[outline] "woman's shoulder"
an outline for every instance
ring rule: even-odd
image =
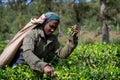
[[[37,37],[39,35],[43,34],[43,30],[41,29],[35,28],[31,30],[26,34],[26,36],[30,36]]]
[[[34,33],[34,34],[38,33],[42,33],[43,32],[42,28],[33,28],[33,29],[28,32],[30,33]]]

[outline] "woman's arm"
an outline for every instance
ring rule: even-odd
[[[35,70],[42,71],[43,72],[44,67],[49,64],[45,62],[41,59],[37,57],[34,53],[35,46],[36,34],[35,35],[36,31],[34,30],[30,30],[32,31],[28,33],[23,40],[23,56],[25,60],[30,66],[31,68]]]
[[[65,58],[69,56],[73,51],[77,45],[78,43],[78,38],[77,33],[78,35],[79,30],[77,26],[78,25],[74,25],[73,27],[72,25],[72,29],[74,33],[74,34],[70,36],[66,44],[63,48],[59,46],[59,43],[56,43],[55,52],[55,54],[56,52],[58,56],[62,58]]]

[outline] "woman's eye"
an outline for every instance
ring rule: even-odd
[[[52,25],[49,26],[52,28],[54,28],[54,26]]]
[[[56,29],[56,26],[52,25],[48,25],[51,27],[49,28]]]

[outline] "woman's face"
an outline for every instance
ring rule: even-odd
[[[44,25],[44,31],[46,35],[50,36],[52,33],[53,35],[53,33],[56,29],[58,26],[59,22],[55,20],[53,20],[49,22]]]

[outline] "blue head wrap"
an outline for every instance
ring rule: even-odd
[[[54,20],[58,20],[56,21],[60,22],[60,18],[59,18],[58,14],[57,14],[53,12],[47,12],[45,15],[46,19],[46,23],[47,22]]]

